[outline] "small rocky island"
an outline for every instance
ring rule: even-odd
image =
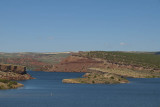
[[[9,89],[21,87],[24,85],[19,83],[18,83],[14,80],[24,80],[33,79],[28,73],[27,75],[26,68],[27,67],[17,65],[5,64],[0,64],[0,89]]]
[[[129,83],[129,81],[122,76],[116,75],[111,73],[107,73],[106,71],[106,73],[99,71],[93,71],[95,72],[85,73],[85,75],[83,75],[83,78],[67,79],[63,79],[62,82],[65,83],[75,83],[90,84],[112,84],[125,83]]]

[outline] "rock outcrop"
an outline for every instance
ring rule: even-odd
[[[22,66],[15,65],[7,64],[0,64],[0,71],[7,72],[12,72],[20,74],[26,74],[26,67]]]
[[[12,72],[6,72],[0,71],[0,77],[1,79],[12,80],[22,80],[35,79],[28,74],[22,74],[24,75]]]
[[[8,64],[0,64],[0,89],[9,89],[21,87],[24,85],[19,83],[18,83],[15,81],[10,81],[13,80],[22,80],[33,79],[28,73],[27,75],[26,68],[27,67],[14,65]]]
[[[27,75],[26,68],[27,67],[17,65],[5,64],[0,64],[0,77],[1,79],[12,80],[22,80],[33,79],[28,73]]]

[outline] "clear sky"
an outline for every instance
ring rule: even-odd
[[[160,0],[0,0],[0,52],[52,52],[75,51],[88,51],[93,50],[116,51],[160,51]]]

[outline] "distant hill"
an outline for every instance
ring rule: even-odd
[[[70,53],[69,52],[55,53],[40,53],[28,52],[12,53],[8,53],[0,52],[0,63],[6,64],[10,64],[21,65],[26,66],[28,70],[45,71],[51,67],[55,64],[60,62],[63,59],[70,55]]]
[[[69,67],[70,66],[64,63],[68,63],[67,61],[73,60],[74,58],[75,57],[71,57],[71,59],[67,59],[67,57],[72,55],[73,56],[78,56],[91,59],[98,58],[105,60],[109,63],[111,63],[114,65],[123,66],[131,66],[134,68],[153,69],[155,70],[160,69],[160,52],[140,52],[132,51],[134,52],[107,51],[89,51],[87,52],[78,52],[80,53],[74,52],[76,53],[68,52],[59,52],[39,53],[28,52],[16,53],[8,53],[0,52],[0,63],[9,64],[21,65],[26,66],[28,70],[43,71],[53,71],[55,69],[55,65],[58,65],[59,67],[58,72],[60,69],[60,71],[64,70],[65,69],[69,71],[69,70],[72,71],[74,70],[70,70]],[[81,65],[82,66],[84,66],[85,63],[88,66],[95,65],[100,66],[102,64],[98,65],[97,62],[96,62],[88,60],[77,59]],[[77,67],[71,63],[70,65],[72,65],[70,67],[74,67],[77,72],[78,67]],[[64,60],[65,58],[66,60],[61,64],[62,63],[59,64],[57,64],[63,60]],[[63,69],[62,65],[65,68]],[[78,64],[77,62],[77,66],[79,66]]]
[[[156,69],[160,69],[160,56],[158,55],[157,57],[157,53],[158,54],[160,54],[160,52],[157,52],[156,55],[150,52],[132,52],[134,53],[130,52],[114,52],[98,51],[92,51],[90,52],[89,52],[81,54],[83,56],[90,58],[99,58],[107,60],[108,62],[121,64],[126,65],[132,65],[146,68],[150,69],[148,68]]]
[[[111,51],[88,51],[90,52],[85,52],[73,53],[72,56],[68,57],[62,61],[58,64],[55,64],[53,68],[48,71],[59,72],[87,72],[87,69],[90,68],[114,68],[112,69],[119,68],[126,68],[131,69],[137,71],[156,71],[160,72],[160,55],[155,55],[155,53],[151,52],[129,52]]]

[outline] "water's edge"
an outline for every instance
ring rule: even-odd
[[[0,107],[75,107],[73,106],[80,107],[91,107],[89,106],[96,107],[149,107],[159,107],[160,105],[160,78],[155,78],[139,79],[129,78],[130,83],[124,84],[112,84],[108,85],[104,84],[66,84],[62,83],[62,79],[67,78],[75,78],[80,77],[85,73],[74,73],[54,72],[28,71],[32,76],[36,78],[36,79],[31,80],[19,81],[17,81],[25,85],[22,87],[17,89],[5,90],[1,90],[0,93]]]

